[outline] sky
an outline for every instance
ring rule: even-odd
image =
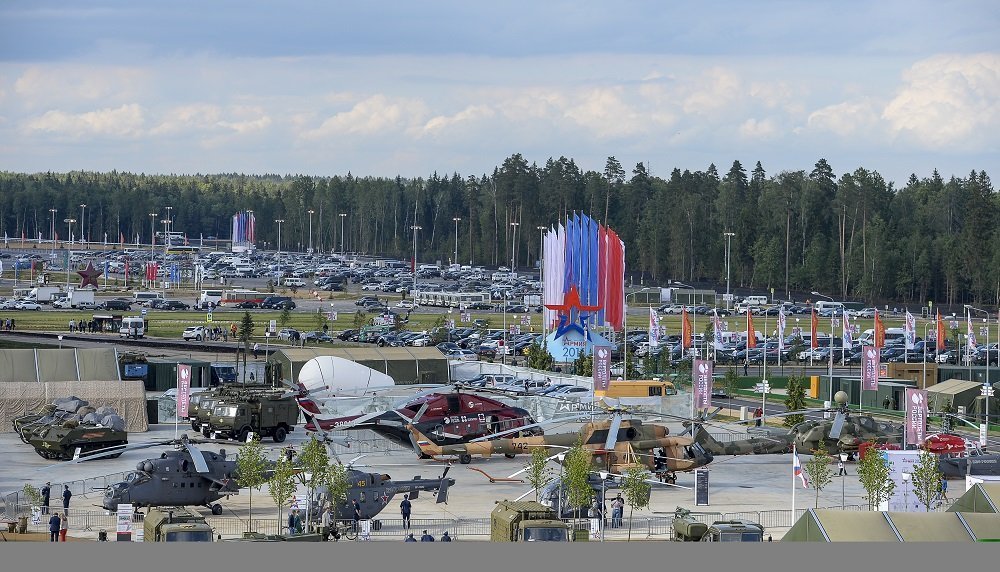
[[[0,170],[16,172],[119,171],[153,174],[245,173],[290,175],[414,177],[488,174],[515,152],[537,165],[565,155],[584,170],[602,171],[609,155],[617,158],[628,173],[640,161],[656,176],[668,177],[672,169],[704,170],[713,163],[723,175],[737,159],[749,173],[759,160],[768,175],[811,168],[824,157],[838,176],[864,167],[902,188],[911,174],[966,177],[973,169],[997,177],[1000,141],[1000,14],[994,1],[743,1],[621,0],[614,2],[562,1],[381,1],[377,2],[224,0],[218,1],[6,0],[0,3]]]

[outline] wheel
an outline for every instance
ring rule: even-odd
[[[196,336],[196,341],[197,341],[201,342],[203,338],[201,337],[203,336],[200,335]]]
[[[459,462],[462,464],[470,464],[472,459],[472,458],[471,454],[465,453],[459,455]]]
[[[284,427],[278,426],[274,431],[272,439],[276,443],[280,443],[284,441],[286,437],[287,433]]]
[[[216,504],[211,505],[211,510],[212,514],[217,516],[221,515],[223,511],[223,506],[222,508],[221,504],[216,503]]]
[[[200,428],[197,422],[195,421],[191,421],[191,426],[193,430],[197,432],[200,431]]]
[[[209,426],[205,425],[207,426],[202,426],[201,431],[202,435],[206,438],[210,437],[210,430]]]
[[[515,454],[511,453],[505,453],[504,456],[509,459],[511,459],[515,458]]]
[[[244,428],[238,433],[239,441],[244,443],[247,442],[250,433],[250,429],[248,428]]]
[[[351,540],[355,540],[358,535],[358,530],[353,527],[353,525],[349,525],[343,530],[343,535],[346,539]]]

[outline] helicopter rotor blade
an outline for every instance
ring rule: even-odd
[[[618,438],[618,434],[622,421],[622,417],[621,413],[616,412],[611,422],[604,448],[609,451],[614,449]]]
[[[845,419],[845,415],[842,411],[838,411],[834,419],[830,432],[830,438],[835,439],[839,439],[844,425]]]
[[[550,418],[550,419],[490,434],[475,438],[468,442],[478,442],[496,439],[511,434],[517,433],[525,430],[549,425],[558,423],[567,422],[585,417],[589,417],[592,414],[589,412],[582,412],[563,416]]]
[[[419,421],[419,420],[427,410],[429,407],[429,402],[424,402],[412,419],[411,423],[415,423]]]
[[[194,444],[189,441],[185,435],[182,442],[190,455],[195,466],[197,472],[202,473],[209,473],[210,471],[203,454]]]

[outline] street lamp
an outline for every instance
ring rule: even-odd
[[[846,488],[846,473],[843,475],[841,475],[842,481],[842,511],[846,505],[846,498],[845,494]],[[841,452],[839,455],[841,464],[846,463],[849,455],[845,452]]]
[[[164,239],[165,251],[168,246],[172,244],[170,237],[171,224],[172,220],[172,206],[165,206],[165,209],[167,212],[166,218],[164,220],[165,227],[164,234]]]
[[[906,472],[902,472],[901,475],[904,485],[904,512],[909,512],[908,501],[908,485],[910,480],[911,474]]]
[[[312,228],[312,217],[315,211],[311,209],[307,211],[309,215],[309,238],[308,253],[311,254],[313,253],[313,244],[312,235],[313,237]]]
[[[627,345],[627,321],[628,299],[629,296],[633,296],[639,293],[654,289],[651,287],[645,287],[641,289],[627,294],[626,293],[625,300],[626,315],[623,321],[623,336],[624,340],[623,353],[623,363],[622,378],[627,379],[629,371],[627,361],[628,354]]]
[[[731,298],[730,291],[730,264],[731,238],[736,234],[732,232],[724,232],[724,236],[726,237],[726,295],[725,299],[726,303],[726,309],[728,312]]]
[[[557,518],[561,520],[562,518],[562,508],[563,486],[563,464],[567,453],[559,453],[556,457],[560,465],[560,470],[559,483],[557,489],[558,498],[557,501]]]
[[[276,259],[278,264],[280,265],[280,248],[281,244],[280,240],[281,236],[281,224],[286,221],[283,219],[274,219],[274,222],[278,224],[277,240],[277,244]]]
[[[604,542],[605,531],[604,528],[604,515],[606,492],[606,483],[611,473],[604,471],[599,472],[602,482],[602,492],[600,502],[599,519],[600,541]]]
[[[339,213],[339,217],[341,218],[341,238],[340,249],[342,256],[344,252],[344,220],[348,213]]]
[[[72,224],[76,222],[76,219],[72,218],[67,218],[63,220],[67,225],[68,229],[67,233],[67,237],[72,237]],[[70,265],[68,253],[67,252],[66,261],[66,284],[68,290],[69,284],[69,273]],[[72,245],[72,240],[70,244]]]
[[[510,271],[513,273],[515,270],[516,255],[515,254],[516,234],[517,228],[520,224],[519,222],[512,222],[509,224],[513,227],[512,238],[511,262]]]
[[[52,208],[48,210],[51,214],[50,238],[52,241],[52,248],[53,254],[55,249],[55,227],[54,229],[55,214],[59,210]]]
[[[81,244],[85,242],[85,232],[86,228],[85,221],[85,210],[87,205],[85,203],[79,205],[81,208],[81,216],[79,220],[81,224],[81,241],[80,239]]]
[[[833,350],[834,328],[834,317],[831,315],[830,323],[831,327],[829,343],[829,386],[830,403],[833,404]],[[812,290],[811,294],[815,296],[819,296],[827,299],[831,301],[834,301],[832,297],[820,293]]]
[[[413,231],[413,263],[412,267],[413,279],[413,298],[415,303],[417,291],[417,270],[416,266],[417,250],[417,232],[423,228],[418,225],[413,225],[410,227]]]
[[[458,262],[457,252],[458,248],[458,222],[463,219],[460,217],[453,217],[455,233],[455,247],[453,259],[453,263],[457,264]]]

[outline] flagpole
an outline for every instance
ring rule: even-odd
[[[796,508],[795,497],[796,499],[796,484],[795,465],[797,457],[796,447],[793,441],[792,447],[793,457],[793,477],[791,481],[792,483],[792,520],[794,523],[796,514],[795,512]]]

